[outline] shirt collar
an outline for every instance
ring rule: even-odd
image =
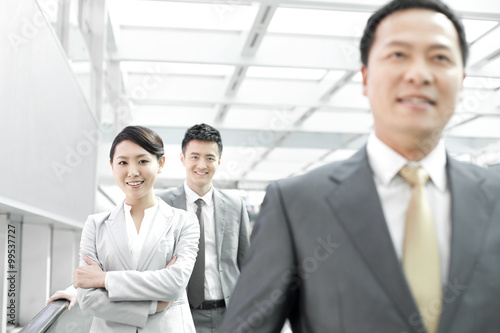
[[[147,216],[155,212],[159,205],[158,197],[154,196],[155,203],[152,207],[145,209],[144,213],[146,217]],[[130,213],[132,206],[126,204],[125,199],[123,203],[124,210],[125,212],[129,212]]]
[[[402,167],[407,164],[414,165],[420,165],[426,170],[433,184],[441,191],[445,191],[447,186],[446,171],[446,153],[444,141],[441,139],[436,147],[423,159],[417,163],[408,161],[376,137],[375,133],[371,133],[368,140],[367,149],[368,158],[372,169],[376,178],[384,185],[388,185],[397,174]]]
[[[213,194],[214,190],[212,185],[210,189],[204,196],[200,196],[196,193],[188,186],[186,180],[184,183],[184,188],[186,195],[186,199],[188,203],[193,203],[200,198],[204,201],[207,206],[212,206],[213,202]]]

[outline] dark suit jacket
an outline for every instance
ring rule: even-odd
[[[294,332],[341,333],[384,333],[423,332],[419,314],[391,240],[366,154],[365,148],[348,160],[328,165],[301,176],[280,181],[269,186],[251,238],[251,246],[245,260],[241,276],[226,314],[220,331],[226,333],[253,332],[279,332],[286,318],[290,320]],[[443,308],[439,333],[500,333],[500,178],[493,172],[448,158],[447,172],[451,195],[452,236],[449,281],[443,295]]]
[[[240,268],[242,264],[243,258],[249,246],[249,220],[246,208],[242,199],[231,195],[215,188],[214,189],[214,200],[216,244],[221,282],[225,301],[228,304],[240,274]],[[177,188],[171,189],[157,193],[158,196],[170,205],[174,207],[186,210],[186,197],[183,184]]]

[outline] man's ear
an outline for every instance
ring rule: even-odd
[[[183,166],[185,167],[185,159],[184,154],[182,151],[180,154],[180,159]]]
[[[362,80],[362,92],[364,96],[368,96],[367,80],[368,78],[368,70],[366,66],[364,64],[361,68]]]
[[[464,81],[466,77],[466,75],[464,72],[463,77],[463,79],[462,79],[460,91],[459,96],[459,101],[462,101],[463,99],[464,82]]]

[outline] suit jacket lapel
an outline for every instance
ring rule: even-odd
[[[129,270],[134,269],[131,255],[130,250],[128,244],[128,238],[126,229],[125,218],[123,207],[123,203],[120,205],[116,206],[114,210],[111,213],[109,217],[105,222],[106,227],[108,231],[109,237],[114,247],[120,261],[122,265],[125,270]]]
[[[184,189],[184,185],[182,185],[178,187],[172,193],[172,206],[180,209],[187,210],[186,201],[186,195]]]
[[[220,263],[224,230],[226,222],[227,210],[226,208],[227,204],[226,200],[223,197],[219,190],[214,188],[213,196],[214,212],[214,218],[215,230],[217,253],[217,257],[220,265]]]
[[[160,243],[164,236],[172,226],[172,221],[173,215],[172,208],[165,203],[159,199],[159,207],[154,218],[152,223],[148,234],[143,244],[138,264],[138,270],[142,271],[146,270]]]
[[[462,295],[468,284],[480,251],[488,227],[490,223],[494,198],[487,195],[482,186],[485,181],[484,177],[479,177],[458,162],[448,157],[448,178],[451,195],[451,211],[452,229],[450,265],[448,283],[443,295],[443,310],[441,318],[441,332],[448,331],[447,326],[452,322],[454,313],[460,303]]]
[[[327,198],[335,215],[339,218],[351,240],[380,284],[392,300],[406,322],[408,322],[411,315],[418,311],[414,301],[395,251],[383,213],[382,207],[367,158],[366,147],[349,160],[341,164],[336,168],[330,180],[338,184]]]

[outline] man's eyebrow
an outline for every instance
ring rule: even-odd
[[[412,45],[408,42],[396,40],[392,40],[384,44],[385,47],[392,46],[398,46],[409,47]]]
[[[438,43],[440,44],[432,44],[430,47],[430,49],[441,49],[450,50],[451,52],[451,47],[445,44],[444,44]]]
[[[190,155],[197,155],[197,156],[201,155],[201,153],[195,152],[191,152]],[[216,155],[214,154],[208,153],[210,154],[206,154],[206,156],[211,157],[216,157]]]
[[[407,48],[411,48],[411,43],[409,42],[398,40],[393,40],[391,41],[390,41],[383,46],[387,47],[396,46],[401,46]],[[435,43],[430,45],[429,49],[442,49],[451,50],[450,46],[442,43]]]

